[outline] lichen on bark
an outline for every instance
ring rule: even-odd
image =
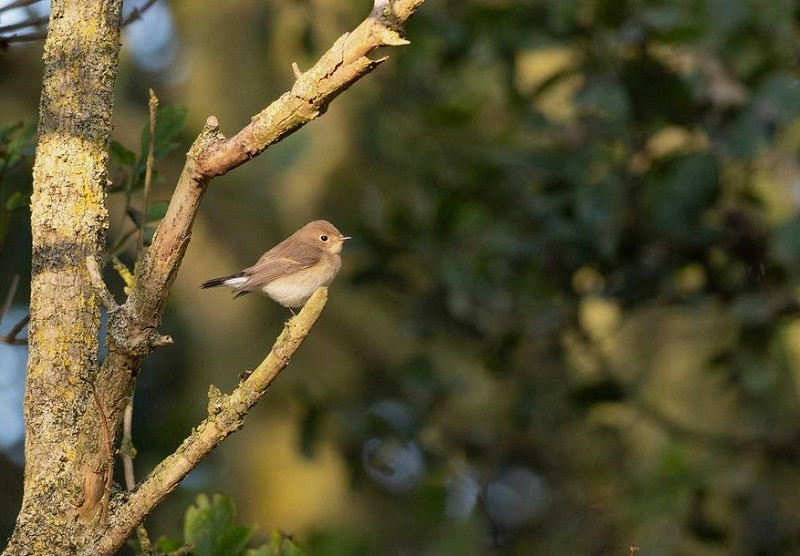
[[[93,388],[97,365],[100,308],[85,269],[85,257],[101,252],[107,221],[105,190],[114,82],[120,44],[119,29],[122,0],[80,1],[54,0],[44,52],[45,69],[40,107],[39,136],[34,167],[31,218],[33,244],[28,373],[25,402],[26,434],[26,464],[23,502],[16,527],[4,554],[76,553],[100,526],[100,503],[108,467],[107,446],[101,435],[100,415]]]

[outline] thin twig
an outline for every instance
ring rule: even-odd
[[[141,16],[158,0],[148,0],[143,6],[134,8],[122,21],[121,26],[124,27],[141,18]]]
[[[133,463],[133,459],[136,455],[136,451],[133,445],[132,435],[133,398],[131,395],[126,406],[123,415],[123,435],[120,447],[120,453],[122,458],[124,475],[126,488],[129,492],[134,490],[136,485]],[[142,554],[154,554],[153,546],[148,533],[143,524],[139,524],[136,529],[136,533]]]
[[[47,33],[43,31],[34,33],[19,35],[12,35],[8,37],[0,37],[0,48],[7,48],[11,43],[32,42],[46,39]]]
[[[114,244],[104,255],[104,262],[108,262],[118,255],[123,249],[127,241],[139,231],[136,227],[128,231],[124,234],[118,237]]]
[[[134,449],[132,443],[132,425],[133,401],[130,397],[123,414],[123,436],[121,442],[120,451],[123,461],[123,466],[126,489],[131,492],[135,487],[135,478],[133,466],[133,459],[135,455]]]
[[[27,313],[10,331],[7,335],[0,337],[0,342],[13,345],[24,345],[28,343],[28,338],[17,338],[17,336],[28,323],[30,319],[30,313]]]
[[[37,27],[45,25],[48,21],[49,17],[45,16],[40,17],[32,17],[26,20],[17,23],[0,26],[0,33],[11,32],[20,29],[24,29],[30,27]]]
[[[14,9],[32,5],[39,2],[41,0],[16,0],[4,6],[0,6],[0,13]]]
[[[144,244],[144,233],[147,223],[147,211],[152,181],[152,177],[154,166],[154,157],[156,126],[157,111],[159,103],[158,99],[153,90],[149,88],[149,138],[143,192],[142,211],[143,217],[139,227],[139,231],[137,249],[137,266],[142,259],[142,255]]]
[[[187,543],[172,552],[165,553],[163,556],[185,556],[193,553],[195,549],[194,545],[191,543]]]
[[[40,17],[33,17],[21,22],[0,27],[0,33],[33,27],[40,27],[46,25],[50,16],[42,16]],[[12,43],[37,41],[46,38],[46,31],[5,37],[0,36],[0,48],[5,48]],[[156,3],[157,0],[148,0],[140,7],[134,8],[122,21],[120,25],[124,27],[142,18],[145,12]],[[0,13],[13,9],[28,6],[38,2],[41,0],[18,0],[5,6],[0,6]]]
[[[94,257],[88,256],[86,259],[86,267],[88,272],[90,283],[91,283],[95,294],[99,297],[102,304],[108,312],[115,312],[119,307],[107,287],[102,277],[102,273],[98,263]]]
[[[10,309],[11,305],[16,294],[16,292],[19,282],[19,275],[15,274],[12,279],[5,301],[0,312],[0,324],[5,317]]]
[[[0,343],[4,343],[12,345],[24,345],[28,343],[28,338],[17,338],[18,335],[28,323],[31,315],[27,312],[26,315],[13,326],[7,335],[0,336]],[[15,274],[12,279],[5,301],[0,309],[0,323],[9,312],[19,284],[19,275]]]

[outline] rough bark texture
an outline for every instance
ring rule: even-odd
[[[33,245],[28,372],[25,401],[26,435],[26,462],[23,504],[6,555],[57,553],[72,554],[100,525],[101,505],[108,466],[108,446],[103,440],[101,420],[92,389],[97,369],[99,308],[85,268],[85,257],[99,253],[107,224],[105,197],[107,147],[111,126],[113,90],[119,47],[120,0],[92,1],[54,0],[44,55],[45,71],[40,107],[39,138],[34,169],[31,214]]]

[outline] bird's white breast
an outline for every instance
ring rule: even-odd
[[[291,274],[276,279],[262,286],[261,290],[272,299],[286,307],[299,307],[303,305],[318,287],[329,285],[339,270],[342,261],[337,255],[332,263],[323,265],[319,263],[313,266]]]

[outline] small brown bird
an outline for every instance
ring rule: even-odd
[[[309,223],[265,253],[261,257],[254,265],[232,275],[209,280],[202,284],[201,289],[224,285],[228,286],[238,291],[235,297],[254,291],[261,291],[280,304],[291,309],[301,307],[305,303],[318,287],[329,285],[340,269],[341,263],[340,253],[344,242],[351,238],[342,234],[334,225],[324,220],[317,220]]]

